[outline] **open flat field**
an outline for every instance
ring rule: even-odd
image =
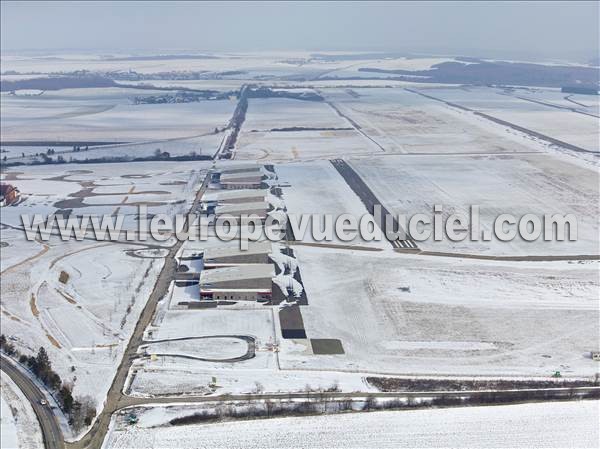
[[[1,137],[2,141],[74,142],[142,142],[154,140],[190,137],[211,133],[215,128],[227,125],[236,103],[228,100],[214,101],[205,101],[177,104],[134,104],[132,100],[136,96],[158,95],[163,92],[131,89],[98,88],[96,89],[66,89],[52,92],[48,91],[38,96],[17,96],[2,93],[2,114]]]
[[[481,232],[488,232],[493,236],[494,219],[501,214],[511,214],[518,218],[530,212],[541,218],[546,214],[574,214],[577,220],[577,241],[546,241],[542,239],[531,242],[525,241],[518,236],[512,242],[501,242],[494,237],[491,241],[473,241],[466,239],[461,242],[454,242],[446,238],[436,242],[431,238],[418,244],[420,248],[429,251],[508,256],[540,256],[599,254],[598,225],[597,218],[590,214],[590,208],[599,201],[597,171],[566,158],[550,157],[546,154],[530,154],[526,155],[505,155],[391,156],[350,160],[351,164],[380,200],[392,214],[404,214],[408,217],[421,213],[433,218],[435,205],[441,205],[446,219],[451,213],[459,212],[469,216],[470,205],[479,205]]]
[[[160,213],[173,214],[187,210],[193,201],[194,190],[202,181],[210,165],[210,161],[196,161],[193,168],[183,169],[177,162],[142,162],[131,164],[73,164],[41,165],[26,168],[26,174],[20,166],[2,173],[2,181],[10,183],[21,191],[21,200],[16,207],[4,208],[2,212],[2,223],[6,225],[22,227],[21,214],[38,214],[47,215],[58,210],[65,217],[71,213],[75,215],[92,214],[96,215],[121,213],[123,217],[123,229],[138,229],[138,206],[145,205],[149,215]]]
[[[353,130],[312,130],[306,131],[270,132],[243,133],[238,142],[235,158],[241,160],[260,160],[265,162],[274,161],[315,160],[326,158],[335,158],[346,155],[367,154],[380,151],[369,141]]]
[[[472,448],[497,447],[594,447],[598,438],[598,401],[584,401],[568,403],[507,405],[492,407],[363,413],[295,418],[285,418],[177,426],[167,424],[169,416],[178,416],[164,408],[143,413],[139,426],[128,426],[123,422],[113,422],[112,431],[104,447],[119,448],[141,448],[151,444],[173,447],[183,444],[191,448],[242,446],[248,448],[274,447],[283,448],[319,448],[325,446],[333,448],[353,448],[372,447],[387,448],[412,447],[435,448],[445,446]],[[177,412],[183,415],[185,409],[179,408]]]
[[[299,164],[285,164],[277,165],[277,172],[280,182],[287,186],[283,190],[283,197],[289,214],[297,217],[308,216],[315,214],[330,214],[334,219],[343,214],[350,214],[358,219],[367,213],[365,206],[345,182],[329,161],[316,161]],[[377,241],[367,242],[359,239],[349,242],[343,242],[333,233],[332,243],[366,246],[381,249],[390,247],[386,241]],[[299,234],[295,239],[307,242],[318,242],[313,236],[313,230],[318,230],[320,226],[313,227],[311,222],[302,238]]]
[[[236,159],[283,160],[301,160],[342,156],[352,154],[367,154],[380,151],[375,145],[355,130],[349,122],[328,105],[322,102],[306,101],[291,99],[250,99],[249,105],[244,125],[236,149]]]
[[[445,88],[419,89],[423,93],[478,111],[483,112],[497,118],[585,149],[594,152],[600,151],[600,142],[598,136],[599,117],[598,112],[598,99],[591,96],[572,96],[552,90],[538,90],[530,91],[492,89],[468,87],[469,88]]]
[[[367,135],[383,148],[386,153],[432,153],[436,154],[457,153],[506,153],[539,151],[538,147],[533,146],[523,139],[517,139],[506,133],[504,127],[492,126],[485,121],[478,120],[470,113],[453,108],[403,89],[358,89],[331,89],[322,91],[326,99],[360,128],[361,132]]]
[[[83,150],[74,150],[73,146],[38,145],[37,146],[7,145],[2,145],[3,155],[7,157],[7,162],[12,163],[16,162],[27,164],[40,160],[40,154],[46,153],[51,147],[56,153],[51,157],[55,159],[61,156],[65,161],[89,163],[90,160],[104,160],[114,162],[118,158],[124,161],[140,158],[156,158],[156,151],[169,153],[169,157],[185,157],[192,158],[196,156],[210,157],[214,155],[223,139],[223,134],[214,132],[196,137],[165,139],[141,142],[97,145],[91,145]]]
[[[302,127],[311,128],[341,128],[349,126],[347,122],[335,113],[328,105],[321,102],[280,98],[273,98],[271,99],[250,99],[244,128],[246,132],[251,132],[261,130],[270,130],[276,128]]]
[[[598,303],[594,293],[598,289],[597,262],[504,262],[459,260],[441,257],[401,255],[391,252],[380,253],[297,247],[298,261],[302,269],[304,285],[310,302],[303,310],[306,332],[312,338],[340,338],[345,350],[345,355],[315,356],[306,354],[301,346],[283,345],[279,356],[281,365],[285,369],[331,370],[434,375],[543,376],[559,370],[565,375],[593,375],[597,364],[588,356],[598,339]]]

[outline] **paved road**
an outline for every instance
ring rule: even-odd
[[[41,405],[40,401],[46,398],[35,383],[17,368],[3,355],[1,355],[0,364],[0,368],[14,381],[30,402],[39,422],[41,428],[44,444],[46,449],[60,449],[64,448],[64,441],[60,426],[53,413],[50,405]]]
[[[129,371],[134,360],[139,357],[137,353],[139,346],[144,343],[143,336],[145,330],[151,322],[159,301],[166,295],[171,282],[176,276],[177,265],[175,256],[183,244],[183,240],[179,241],[169,249],[163,269],[159,275],[153,290],[137,322],[134,330],[126,348],[112,384],[108,392],[104,406],[90,430],[81,440],[73,443],[67,443],[67,447],[75,449],[88,448],[100,448],[106,435],[112,414],[120,407],[119,403],[123,396],[123,390]],[[208,174],[197,193],[191,209],[194,210],[207,187],[210,175]]]
[[[600,387],[562,387],[554,388],[503,390],[455,391],[389,392],[356,393],[336,392],[310,392],[247,394],[212,396],[183,396],[175,397],[143,398],[124,396],[120,404],[120,408],[144,405],[148,406],[153,405],[180,403],[184,404],[214,402],[225,403],[233,401],[252,401],[302,399],[310,399],[315,401],[332,399],[363,400],[369,397],[380,398],[396,398],[400,399],[413,398],[429,399],[450,398],[456,398],[489,399],[491,395],[496,403],[510,403],[521,402],[592,398],[596,399],[600,398]]]
[[[384,234],[384,236],[388,234],[392,235],[395,230],[401,230],[400,226],[397,221],[382,204],[377,198],[373,192],[354,170],[351,166],[341,159],[334,159],[330,161],[349,186],[361,200],[369,213],[373,216],[377,224]],[[389,241],[393,248],[403,250],[418,251],[418,248],[414,240],[407,235],[405,239],[397,238],[388,238]],[[387,215],[392,218],[391,222],[393,229],[387,229]],[[379,212],[376,211],[376,206],[379,206]]]

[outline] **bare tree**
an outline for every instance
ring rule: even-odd
[[[275,404],[273,401],[267,400],[265,402],[266,417],[271,417],[275,406]]]
[[[371,395],[369,395],[366,400],[363,406],[363,410],[365,411],[369,411],[377,407],[377,401],[375,397]]]
[[[256,381],[255,384],[253,391],[254,394],[260,394],[264,392],[264,388],[262,384],[260,382]]]

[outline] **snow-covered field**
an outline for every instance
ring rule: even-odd
[[[412,255],[383,252],[345,251],[299,246],[295,248],[309,302],[302,310],[307,335],[311,338],[340,338],[345,351],[344,355],[314,356],[299,346],[282,341],[279,357],[281,368],[288,369],[330,370],[439,375],[548,376],[557,369],[565,375],[593,375],[597,370],[597,362],[591,361],[590,352],[598,349],[599,317],[597,262],[499,262]]]
[[[173,338],[224,335],[250,335],[264,344],[273,339],[274,327],[271,310],[267,308],[257,308],[252,310],[187,310],[183,311],[171,310],[166,313],[161,323],[156,323],[157,327],[152,329],[152,340],[175,339]]]
[[[508,405],[502,406],[360,413],[308,417],[226,422],[200,425],[147,427],[142,420],[137,426],[115,425],[114,421],[112,430],[104,444],[105,449],[156,447],[221,448],[239,447],[250,448],[389,448],[412,447],[433,448],[444,447],[487,448],[491,447],[514,448],[548,447],[563,448],[596,448],[599,437],[598,424],[600,404],[596,400],[564,403]],[[157,419],[154,413],[151,422],[156,426]]]
[[[335,219],[342,214],[350,214],[359,219],[368,212],[361,201],[346,183],[329,161],[325,160],[298,164],[281,164],[276,167],[279,182],[287,186],[283,189],[283,197],[289,215],[295,215],[299,220],[302,215],[307,216],[314,214],[331,214]],[[376,248],[390,248],[389,242],[384,241],[365,242],[359,239],[349,242],[341,242],[334,232],[332,243],[368,246]],[[305,242],[314,242],[312,231],[312,225],[309,225],[303,238],[299,235],[295,236],[297,240],[301,240]]]
[[[422,155],[400,155],[377,158],[351,159],[351,164],[380,200],[392,214],[403,214],[408,218],[419,213],[425,214],[433,220],[434,205],[442,205],[444,218],[456,212],[469,216],[471,205],[480,206],[480,229],[493,235],[494,220],[501,214],[512,214],[517,220],[524,215],[531,213],[542,218],[546,214],[574,214],[577,220],[577,241],[544,241],[543,237],[530,243],[518,237],[508,243],[494,239],[490,241],[464,239],[461,243],[445,238],[437,242],[431,238],[418,244],[421,249],[433,251],[474,254],[517,256],[537,256],[599,254],[598,222],[591,210],[600,202],[598,170],[580,165],[577,161],[564,157],[551,157],[546,154],[529,155],[450,155],[446,156]]]
[[[129,392],[130,396],[145,397],[179,397],[218,394],[234,394],[303,392],[307,389],[324,391],[336,387],[345,392],[360,392],[377,391],[367,383],[364,375],[357,373],[349,373],[330,371],[278,370],[273,355],[259,353],[255,359],[234,364],[222,364],[193,361],[184,362],[180,359],[161,357],[154,361],[146,361],[145,366],[136,372]],[[216,384],[214,388],[209,387],[214,378]]]
[[[269,350],[268,346],[275,344],[277,338],[273,312],[269,308],[242,309],[227,310],[210,309],[204,310],[162,310],[153,324],[146,332],[148,342],[170,340],[167,351],[155,349],[160,344],[164,349],[165,343],[150,343],[148,353],[163,354],[154,360],[145,359],[136,364],[131,374],[131,392],[135,395],[180,395],[204,393],[213,376],[217,377],[221,391],[229,391],[233,388],[237,391],[255,389],[255,382],[273,372],[276,364],[274,353]],[[245,336],[253,338],[257,353],[255,358],[237,362],[208,362],[178,357],[193,355],[210,359],[225,359],[243,355],[248,345],[242,340],[236,339],[235,345],[226,347],[212,339],[189,348],[193,340],[183,342],[176,339],[194,337],[212,337],[214,336]],[[254,370],[262,374],[257,377],[250,374]],[[241,342],[244,346],[238,348]]]
[[[403,89],[323,89],[322,94],[344,114],[360,126],[361,131],[378,143],[388,153],[431,153],[436,154],[459,153],[505,153],[539,151],[540,148],[521,138],[517,138],[506,132],[505,128],[497,125],[491,126],[485,119],[477,120],[471,113],[459,110]]]
[[[50,243],[46,253],[2,273],[2,305],[3,319],[2,332],[16,339],[15,344],[22,353],[35,353],[40,346],[45,346],[50,356],[54,368],[65,381],[74,381],[75,395],[91,395],[97,404],[101,403],[109,386],[127,340],[148,297],[163,263],[163,259],[141,259],[128,256],[124,250],[138,248],[125,245],[107,246],[90,242]],[[58,280],[63,271],[70,276],[65,285]]]
[[[4,449],[18,448],[18,441],[16,425],[16,420],[8,404],[2,395],[0,399],[1,410],[0,408],[0,447]]]
[[[21,227],[21,214],[50,214],[58,209],[65,210],[72,209],[74,214],[113,214],[117,211],[124,215],[123,229],[138,229],[137,206],[143,203],[147,206],[148,216],[159,213],[174,214],[189,209],[196,189],[202,181],[211,163],[210,161],[194,161],[184,168],[177,162],[162,161],[115,164],[73,164],[30,166],[13,168],[2,173],[2,181],[12,184],[20,190],[22,201],[16,206],[2,209],[2,224]],[[3,248],[9,251],[11,247]]]
[[[272,98],[268,99],[249,99],[246,119],[244,123],[244,132],[250,132],[257,130],[270,130],[276,128],[301,127],[314,128],[341,128],[349,126],[348,122],[338,115],[326,104],[322,102],[300,100],[281,98]]]
[[[156,150],[169,153],[170,157],[191,156],[212,156],[217,150],[223,138],[223,133],[212,133],[198,137],[158,140],[147,142],[93,146],[86,150],[74,151],[72,147],[40,146],[2,146],[3,154],[7,156],[7,162],[23,162],[27,164],[40,159],[39,154],[44,153],[51,147],[55,152],[53,158],[61,156],[68,162],[98,159],[108,159],[121,157],[128,159],[156,157]]]
[[[133,104],[132,100],[134,96],[164,95],[164,92],[132,89],[98,88],[96,89],[68,89],[52,92],[44,92],[41,96],[25,97],[2,94],[2,115],[1,136],[3,141],[38,141],[42,142],[69,141],[116,142],[142,142],[162,139],[192,137],[212,132],[217,127],[226,126],[235,107],[235,101],[220,100],[175,104]]]
[[[42,447],[43,443],[41,431],[37,418],[33,409],[25,396],[11,378],[2,371],[0,374],[1,409],[0,420],[1,424],[0,435],[0,447],[3,449],[36,449]]]
[[[339,157],[350,154],[367,154],[380,150],[368,140],[355,131],[347,120],[341,117],[326,103],[288,99],[250,99],[245,122],[236,147],[236,158],[256,160],[300,160],[333,157]],[[310,128],[305,130],[281,130],[285,128]]]
[[[89,233],[87,240],[66,242],[54,237],[42,243],[26,241],[23,230],[13,228],[2,229],[2,256],[2,334],[15,337],[17,349],[26,354],[35,353],[41,345],[48,350],[53,367],[65,381],[73,382],[75,396],[90,395],[99,406],[103,400],[126,344],[164,263],[164,253],[145,254],[139,241],[133,244],[117,241],[94,241]],[[188,209],[195,192],[205,175],[202,163],[195,163],[195,169],[183,169],[177,163],[138,163],[134,164],[76,165],[59,165],[28,167],[25,174],[15,170],[3,173],[3,177],[20,189],[23,201],[16,206],[2,208],[2,224],[19,228],[21,214],[47,214],[56,210],[63,201],[62,210],[72,208],[74,214],[125,213],[124,229],[137,229],[136,208],[126,203],[148,203],[148,214],[160,212],[171,214]],[[149,239],[151,247],[157,242]]]
[[[10,267],[16,265],[24,260],[34,256],[44,249],[43,245],[36,241],[28,241],[23,238],[23,231],[7,227],[3,227],[0,225],[1,236],[0,240],[1,244],[0,249],[0,272],[3,272]]]
[[[426,89],[420,89],[420,91],[438,98],[488,114],[494,117],[588,150],[596,152],[600,151],[598,104],[598,97],[577,95],[573,100],[582,104],[577,104],[564,99],[570,95],[550,89],[527,90],[524,92],[520,90],[506,91],[499,89],[470,87],[472,88],[449,89],[445,88]],[[587,113],[583,114],[565,109],[571,108]],[[556,104],[562,108],[552,107]],[[535,101],[526,101],[530,99]]]
[[[353,130],[318,131],[312,130],[309,131],[266,132],[243,133],[240,137],[236,146],[235,158],[242,160],[260,160],[266,163],[271,161],[313,160],[342,157],[350,155],[367,154],[380,151],[374,144]]]

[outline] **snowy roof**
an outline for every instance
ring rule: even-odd
[[[255,202],[234,204],[220,205],[216,207],[215,212],[216,215],[227,214],[237,214],[242,213],[246,211],[264,210],[265,212],[269,209],[270,205],[264,201],[262,202]]]
[[[227,174],[222,174],[220,178],[220,182],[227,182],[248,181],[261,181],[263,175],[259,172],[253,171],[249,171],[251,172],[245,171],[247,172],[242,172]]]
[[[241,165],[233,167],[219,169],[222,175],[227,174],[236,174],[241,172],[245,172],[249,173],[252,172],[257,174],[261,171],[261,167],[257,165],[253,164],[244,164],[246,165]]]
[[[200,285],[202,286],[208,284],[229,281],[240,281],[250,279],[260,279],[271,278],[275,275],[274,270],[274,266],[271,264],[248,264],[231,267],[218,268],[202,271],[200,278]]]
[[[248,198],[265,198],[267,194],[266,190],[248,189],[242,189],[238,190],[220,191],[216,193],[216,200],[221,201],[225,201],[233,199]]]
[[[241,250],[238,245],[228,246],[220,246],[205,249],[205,259],[211,259],[241,255],[268,254],[272,252],[272,243],[269,241],[264,241],[260,242],[249,242],[247,250]]]

